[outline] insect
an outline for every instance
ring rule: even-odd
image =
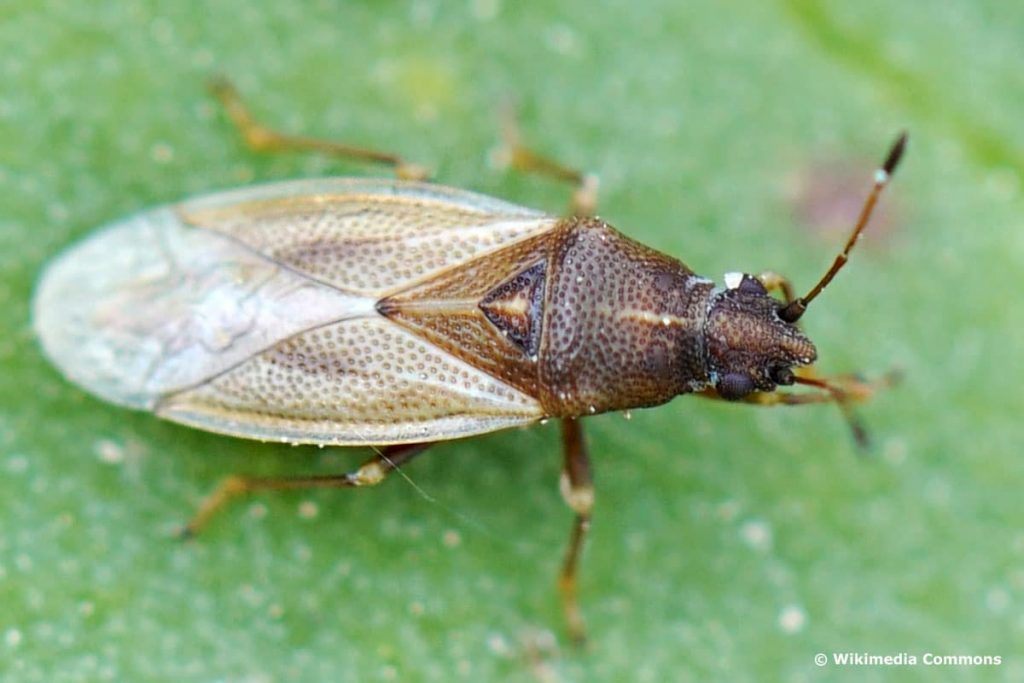
[[[764,405],[834,402],[849,414],[849,402],[869,395],[876,385],[849,378],[824,378],[809,371],[818,351],[797,324],[809,306],[842,268],[907,145],[904,133],[891,148],[843,251],[807,296],[795,297],[788,281],[777,275],[726,274],[723,287],[697,274],[681,262],[632,240],[592,215],[595,188],[587,177],[523,147],[510,126],[506,135],[514,166],[573,181],[577,186],[572,216],[558,217],[473,193],[415,180],[423,171],[393,154],[279,133],[256,122],[229,83],[217,82],[214,90],[251,145],[263,149],[312,149],[391,165],[398,179],[325,179],[282,182],[213,194],[137,214],[103,228],[64,252],[45,269],[34,298],[34,325],[45,352],[69,379],[107,401],[212,432],[265,441],[374,448],[374,455],[352,473],[291,479],[227,478],[202,506],[185,531],[195,534],[221,505],[234,496],[260,490],[311,487],[354,487],[378,484],[433,443],[559,418],[564,449],[560,491],[575,516],[558,583],[569,634],[580,642],[586,633],[577,595],[577,571],[594,501],[590,466],[579,417],[658,405],[682,393]],[[809,388],[800,394],[774,391],[794,383]]]

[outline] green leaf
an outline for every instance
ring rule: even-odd
[[[1024,679],[1024,604],[1022,314],[1016,288],[1023,265],[1024,5],[991,0],[943,3],[817,0],[613,3],[476,0],[469,2],[83,2],[40,0],[0,8],[0,641],[0,679],[21,681],[534,680],[927,680],[953,674],[982,681]],[[333,174],[375,175],[382,170],[306,155],[265,156],[247,151],[203,87],[217,72],[234,79],[261,118],[285,129],[397,151],[434,169],[437,180],[557,212],[567,204],[566,187],[488,169],[500,101],[517,100],[525,136],[537,148],[601,176],[601,215],[629,235],[674,255],[717,281],[726,270],[785,272],[802,291],[820,276],[838,248],[890,140],[904,127],[912,134],[908,155],[852,261],[804,317],[825,373],[903,371],[905,381],[859,408],[876,446],[859,454],[834,407],[764,410],[683,398],[659,409],[586,420],[599,498],[581,576],[591,643],[582,653],[566,644],[554,581],[572,521],[557,492],[560,442],[554,425],[439,446],[378,490],[259,495],[229,508],[193,543],[176,542],[172,532],[224,475],[329,473],[352,469],[368,454],[259,444],[197,432],[101,403],[62,379],[41,355],[30,328],[32,286],[45,261],[97,226],[149,206],[247,182]],[[818,653],[913,654],[918,666],[816,667]],[[924,655],[1000,655],[1000,666],[940,667],[919,664]]]

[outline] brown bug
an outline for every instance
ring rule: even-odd
[[[276,183],[215,194],[138,214],[100,230],[54,260],[41,278],[34,301],[35,326],[46,353],[69,379],[109,401],[213,432],[267,441],[375,448],[375,455],[353,473],[290,479],[229,478],[209,497],[185,531],[194,534],[229,497],[258,490],[375,485],[434,442],[561,418],[564,451],[561,490],[575,517],[559,581],[569,633],[581,641],[585,630],[576,595],[578,561],[594,503],[590,466],[578,417],[657,405],[685,393],[765,405],[835,402],[848,413],[849,401],[865,397],[877,386],[851,379],[825,379],[807,372],[818,352],[796,323],[843,266],[906,147],[905,134],[891,148],[846,245],[817,285],[801,298],[779,275],[727,274],[721,288],[678,261],[631,240],[592,214],[595,186],[589,178],[528,150],[507,130],[512,165],[577,183],[573,215],[561,218],[457,189],[412,180],[423,172],[395,155],[275,132],[254,121],[230,84],[218,82],[214,90],[250,144],[259,149],[308,149],[390,164],[399,180],[329,179]],[[773,393],[777,386],[808,385],[811,393]]]

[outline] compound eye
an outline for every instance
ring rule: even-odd
[[[767,294],[767,290],[761,281],[758,279],[748,275],[744,275],[738,287],[738,291],[748,294],[756,294],[765,295]]]
[[[783,366],[778,366],[769,370],[769,378],[777,385],[786,386],[794,384],[794,374],[790,368]]]
[[[741,399],[751,393],[755,388],[754,382],[748,375],[739,373],[730,373],[721,377],[716,386],[716,390],[723,399],[733,401]]]

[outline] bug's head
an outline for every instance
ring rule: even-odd
[[[715,380],[715,388],[721,397],[728,400],[738,400],[755,391],[773,391],[777,386],[794,384],[793,368],[813,363],[817,356],[815,346],[796,326],[782,315],[786,305],[770,295],[759,279],[746,274],[730,273],[726,275],[726,288],[714,294],[704,328],[709,365]]]
[[[797,383],[810,384],[814,382],[796,377],[792,369],[813,363],[817,355],[814,345],[796,326],[810,304],[828,285],[847,262],[851,251],[868,223],[880,195],[903,156],[907,143],[907,133],[902,133],[891,147],[885,160],[875,175],[873,187],[862,208],[858,219],[844,247],[825,274],[807,294],[784,303],[770,296],[760,280],[747,274],[732,273],[726,274],[726,288],[712,296],[704,331],[709,365],[718,395],[727,400],[738,400],[755,391],[770,391],[779,386]]]

